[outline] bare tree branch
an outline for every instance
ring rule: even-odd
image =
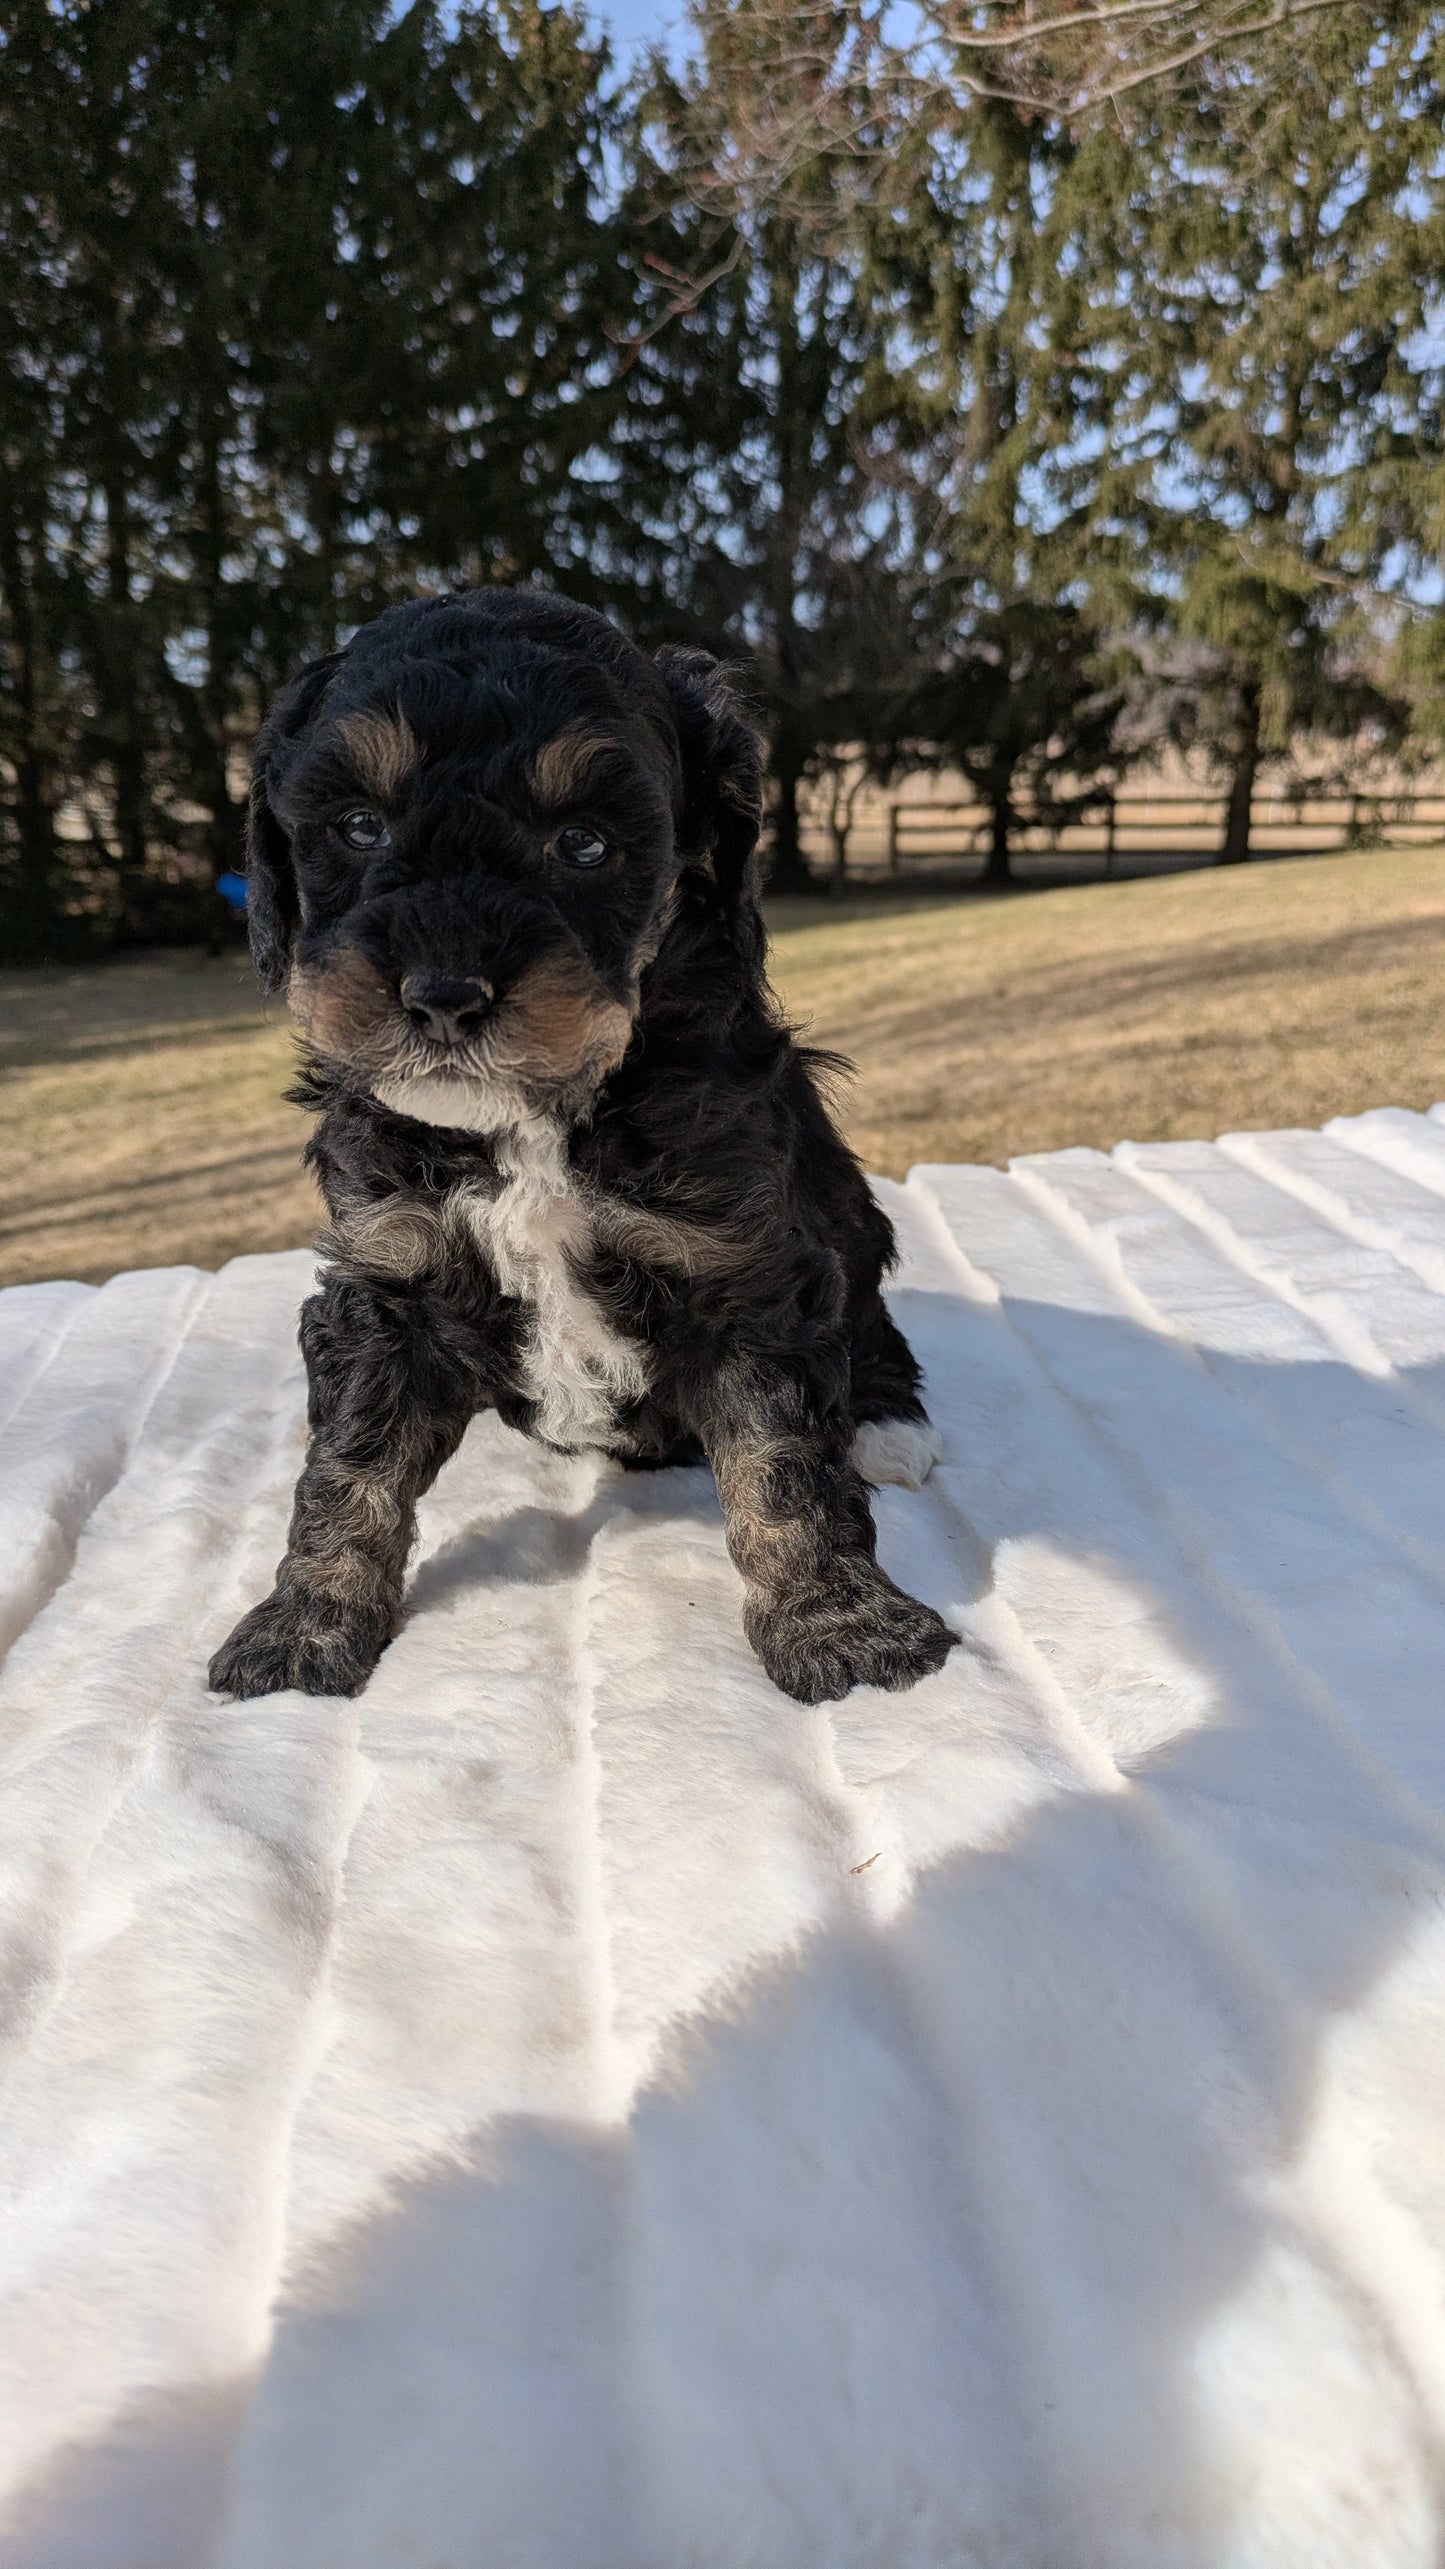
[[[960,69],[957,77],[973,96],[993,98],[1042,113],[1064,106],[1073,114],[1104,105],[1152,81],[1165,79],[1220,48],[1222,41],[1239,42],[1327,10],[1337,10],[1349,4],[1347,0],[1280,0],[1263,16],[1206,29],[1185,47],[1107,79],[1096,79],[1080,86],[1066,100],[1040,91],[986,85]],[[1043,24],[1038,31],[1040,37],[1090,22],[1082,16]],[[1122,17],[1126,8],[1093,13],[1095,21]],[[971,36],[958,40],[976,48],[981,40]],[[1147,23],[1162,24],[1167,13],[1161,13]]]
[[[948,25],[953,40],[974,50],[1024,50],[1082,28],[1116,25],[1128,20],[1164,25],[1176,24],[1188,10],[1181,10],[1178,0],[1104,0],[1104,4],[1091,9],[1070,11],[1051,18],[1032,18],[1010,29],[987,29],[950,23],[959,13],[940,9],[932,12]],[[1282,23],[1292,15],[1301,14],[1317,0],[1279,0],[1267,19],[1255,22],[1256,27]],[[1221,33],[1241,34],[1256,31],[1245,27],[1229,28],[1227,15],[1208,32],[1207,41],[1217,41]],[[1318,0],[1318,5],[1342,6],[1342,0]]]
[[[696,172],[697,202],[721,213],[790,202],[790,182],[821,152],[866,162],[884,153],[867,139],[882,119],[892,127],[974,102],[998,101],[1029,115],[1074,119],[1197,64],[1326,12],[1370,14],[1364,0],[1197,0],[1099,0],[1042,14],[1016,0],[914,0],[915,32],[891,30],[885,0],[756,0],[726,21],[734,55],[728,67],[728,157]],[[702,33],[714,33],[718,20],[704,5],[697,10]]]
[[[620,350],[623,361],[618,373],[625,374],[635,362],[639,352],[675,320],[697,310],[708,291],[736,268],[743,252],[743,240],[739,234],[725,259],[701,276],[691,277],[653,252],[645,255],[643,265],[668,281],[675,289],[671,299],[648,326],[624,332],[604,324],[606,337]]]

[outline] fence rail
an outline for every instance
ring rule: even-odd
[[[1091,817],[1057,825],[1024,811],[1011,841],[1018,856],[1103,857],[1107,873],[1123,860],[1204,859],[1217,853],[1224,834],[1227,798],[1182,792],[1147,791],[1108,798]],[[1251,812],[1251,849],[1256,854],[1324,854],[1373,843],[1424,846],[1445,842],[1445,792],[1327,792],[1256,795]],[[989,811],[975,801],[933,802],[898,800],[888,804],[884,868],[893,877],[907,864],[959,861],[985,853],[993,826]]]

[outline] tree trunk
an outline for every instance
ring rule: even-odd
[[[329,434],[324,447],[313,459],[310,477],[312,521],[317,541],[318,583],[319,587],[316,647],[321,654],[334,652],[338,644],[338,566],[339,548],[338,503],[333,462],[334,438]]]
[[[1007,784],[992,797],[992,816],[989,852],[979,880],[987,889],[1009,886],[1013,881],[1011,865],[1011,832],[1014,819],[1009,788]]]
[[[114,825],[119,847],[119,931],[122,941],[145,935],[149,805],[148,763],[141,698],[141,638],[131,583],[129,504],[119,472],[106,483],[108,614],[103,642],[106,752],[112,775]]]
[[[811,894],[818,888],[801,852],[798,801],[801,762],[791,744],[783,740],[775,745],[773,760],[774,803],[771,858],[767,874],[768,891],[779,894]]]
[[[22,530],[8,511],[0,527],[0,588],[8,614],[13,650],[12,727],[8,747],[15,774],[15,816],[18,864],[9,924],[14,945],[25,953],[42,951],[60,916],[58,852],[54,828],[52,763],[43,746],[41,731],[38,634],[31,574]]]
[[[241,866],[243,850],[241,815],[231,796],[227,766],[227,724],[232,695],[232,671],[229,664],[226,590],[222,575],[227,543],[227,513],[221,466],[221,423],[218,404],[205,419],[202,434],[202,472],[200,552],[207,607],[208,672],[201,692],[206,772],[200,781],[212,815],[208,836],[210,860],[216,876]]]
[[[1250,857],[1252,803],[1260,756],[1260,688],[1256,678],[1245,680],[1241,696],[1241,718],[1236,760],[1230,785],[1223,838],[1218,859],[1220,863],[1244,862]]]
[[[777,511],[768,541],[765,572],[775,665],[775,725],[771,759],[774,793],[772,845],[768,889],[779,894],[814,894],[822,888],[804,862],[800,842],[798,791],[805,763],[799,732],[806,733],[810,717],[800,666],[798,610],[798,560],[808,506],[811,415],[802,376],[804,353],[797,306],[800,268],[796,235],[787,223],[774,219],[767,226],[765,253],[767,286],[778,369],[775,415]]]

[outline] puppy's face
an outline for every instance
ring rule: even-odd
[[[441,1124],[492,1130],[529,1111],[578,1111],[627,1050],[637,1013],[640,975],[657,950],[698,817],[697,707],[716,728],[719,708],[705,703],[706,663],[663,669],[632,649],[604,619],[544,596],[506,591],[393,611],[363,631],[340,659],[316,665],[280,703],[261,737],[249,874],[257,961],[272,981],[285,970],[291,1004],[313,1050],[389,1108]],[[750,735],[736,725],[752,765],[741,786],[757,834],[757,770]]]

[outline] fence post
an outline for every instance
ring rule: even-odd
[[[1115,871],[1116,845],[1116,800],[1113,794],[1109,794],[1106,810],[1106,874],[1112,878]]]
[[[895,801],[888,806],[887,871],[890,877],[897,875],[899,857],[898,844],[898,820],[899,806]]]

